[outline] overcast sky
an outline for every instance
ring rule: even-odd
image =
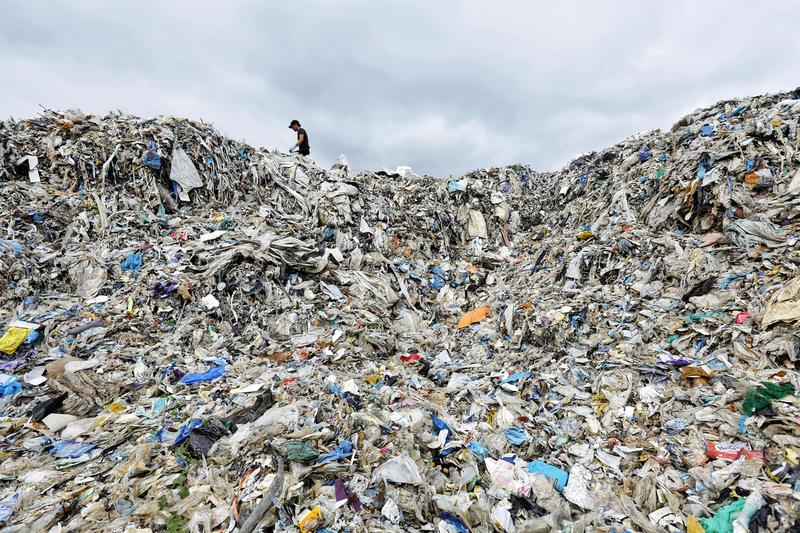
[[[33,117],[41,105],[53,109],[79,108],[97,114],[117,109],[142,116],[167,114],[211,121],[225,134],[258,146],[289,148],[295,141],[287,123],[295,117],[308,129],[313,158],[327,166],[342,152],[357,169],[408,164],[416,171],[445,176],[487,166],[523,162],[541,170],[555,169],[582,152],[603,148],[638,131],[669,127],[684,114],[722,99],[793,89],[800,85],[800,1],[782,1],[532,1],[285,1],[281,2],[197,1],[0,1],[0,116]]]

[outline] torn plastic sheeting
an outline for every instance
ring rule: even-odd
[[[568,480],[563,492],[565,498],[572,503],[586,510],[594,510],[597,506],[597,502],[591,491],[592,483],[592,474],[585,466],[578,464],[574,464],[570,470]]]
[[[489,448],[488,448],[479,442],[475,441],[470,441],[466,446],[478,460],[482,461],[485,460],[490,452]]]
[[[10,240],[4,239],[0,239],[0,252],[4,249],[10,250],[14,255],[20,255],[24,251],[24,247],[18,243]]]
[[[708,457],[714,459],[723,459],[733,461],[742,458],[746,461],[757,461],[764,462],[765,459],[763,451],[749,449],[745,443],[733,444],[720,444],[708,442],[705,444]]]
[[[346,489],[344,482],[341,478],[337,477],[334,483],[335,494],[337,502],[346,501],[351,505],[354,511],[359,513],[363,511],[363,505],[355,493],[349,493]]]
[[[325,522],[321,511],[319,507],[315,506],[313,509],[300,515],[299,520],[299,528],[301,533],[311,533],[318,530],[319,527]]]
[[[346,400],[346,402],[352,406],[356,411],[360,409],[361,405],[359,399],[353,394],[349,392],[344,391],[334,384],[329,384],[328,389],[330,392]]]
[[[150,140],[148,144],[148,148],[143,154],[141,160],[142,164],[154,170],[160,170],[161,166],[161,159],[158,153],[158,145],[154,140]]]
[[[182,148],[175,147],[172,153],[171,160],[170,179],[180,185],[182,190],[186,192],[203,186],[203,182],[193,162]]]
[[[203,424],[202,420],[192,418],[182,425],[177,432],[163,428],[158,431],[155,436],[155,441],[163,443],[171,446],[179,444],[188,438],[193,430],[199,427]]]
[[[300,441],[290,441],[284,444],[287,459],[294,462],[303,463],[310,463],[315,461],[319,457],[319,453],[308,440],[302,440]]]

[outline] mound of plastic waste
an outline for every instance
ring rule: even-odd
[[[36,119],[0,123],[0,527],[0,531],[335,531],[542,532],[677,531],[700,532],[785,531],[800,527],[800,373],[800,102],[798,91],[719,103],[684,117],[669,132],[651,131],[577,159],[558,172],[538,173],[525,166],[482,169],[451,180],[415,175],[409,168],[352,174],[343,156],[327,171],[306,158],[258,149],[223,137],[207,124],[185,120],[48,111]]]

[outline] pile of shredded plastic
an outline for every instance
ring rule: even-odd
[[[785,531],[800,527],[800,373],[800,136],[798,91],[725,102],[686,116],[668,132],[641,133],[603,151],[582,156],[560,171],[541,174],[523,166],[482,169],[448,181],[400,170],[351,174],[343,156],[328,171],[303,158],[255,148],[224,138],[208,125],[179,119],[49,112],[33,120],[0,123],[0,522],[5,531],[423,531],[456,532]]]

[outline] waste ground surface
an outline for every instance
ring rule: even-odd
[[[559,172],[540,173],[526,166],[482,169],[450,180],[415,175],[409,170],[351,173],[344,157],[328,170],[308,159],[255,148],[223,137],[207,124],[178,119],[56,112],[0,125],[0,519],[1,531],[434,531],[442,532],[787,531],[800,526],[800,438],[797,364],[800,357],[800,102],[797,91],[718,103],[684,117],[668,132],[641,133],[605,150],[581,156]]]

